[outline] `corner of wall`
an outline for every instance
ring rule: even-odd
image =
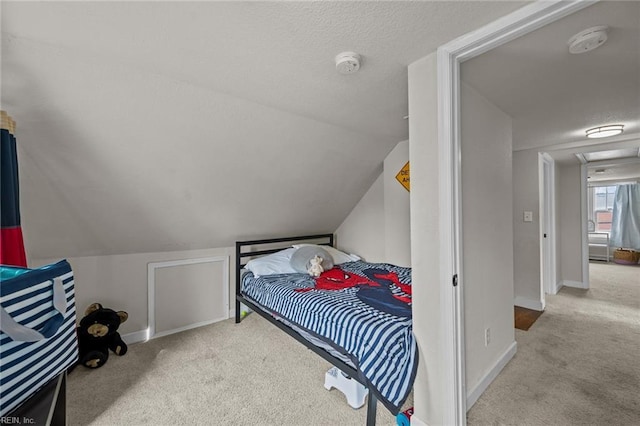
[[[383,171],[365,194],[359,201],[335,232],[339,248],[358,255],[369,262],[385,262],[403,266],[411,266],[410,243],[411,242],[409,192],[396,180],[395,176],[409,160],[409,140],[398,143],[394,149],[388,154],[384,161]]]
[[[538,311],[544,311],[544,306],[540,300],[519,296],[514,297],[514,305],[525,308]]]
[[[384,257],[384,183],[384,173],[381,173],[372,185],[341,224],[335,231],[336,239],[339,248],[345,252],[354,253],[368,261],[383,261]],[[377,229],[378,233],[370,232]]]
[[[517,351],[517,344],[514,340],[507,348],[488,371],[484,374],[480,381],[472,389],[467,392],[467,412],[476,403],[479,398],[508,363],[515,355]]]

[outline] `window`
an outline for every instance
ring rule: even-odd
[[[609,233],[611,229],[611,223],[614,200],[617,186],[613,185],[611,186],[607,186],[593,187],[589,188],[589,220],[593,221],[595,232],[604,232]]]
[[[612,211],[605,211],[601,210],[595,212],[595,228],[596,232],[610,232],[611,228]]]

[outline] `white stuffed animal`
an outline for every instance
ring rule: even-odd
[[[324,272],[324,269],[322,265],[323,259],[323,258],[317,255],[312,258],[309,260],[310,265],[308,269],[308,272],[311,276],[315,277],[319,277],[322,272]]]

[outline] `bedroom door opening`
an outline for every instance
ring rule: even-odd
[[[460,66],[462,62],[475,57],[591,5],[594,1],[565,1],[555,0],[547,2],[538,1],[526,6],[513,13],[438,48],[437,56],[438,116],[439,177],[440,209],[440,249],[443,253],[440,273],[443,286],[442,300],[443,304],[441,334],[447,336],[443,346],[445,359],[443,375],[450,379],[446,390],[441,397],[443,417],[439,422],[447,424],[466,425],[467,391],[465,380],[464,315],[462,301],[464,297],[464,277],[458,275],[464,262],[461,253],[460,243],[462,239],[461,168],[460,159],[461,155],[460,132],[461,119],[460,96]],[[454,276],[453,287],[449,284]]]

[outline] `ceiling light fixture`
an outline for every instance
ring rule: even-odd
[[[584,30],[573,36],[568,42],[569,48],[569,52],[573,54],[578,54],[587,52],[595,49],[602,45],[608,38],[607,34],[608,30],[608,26],[596,26]]]
[[[602,138],[614,136],[623,133],[624,125],[620,124],[609,125],[601,126],[586,130],[586,134],[587,138]]]

